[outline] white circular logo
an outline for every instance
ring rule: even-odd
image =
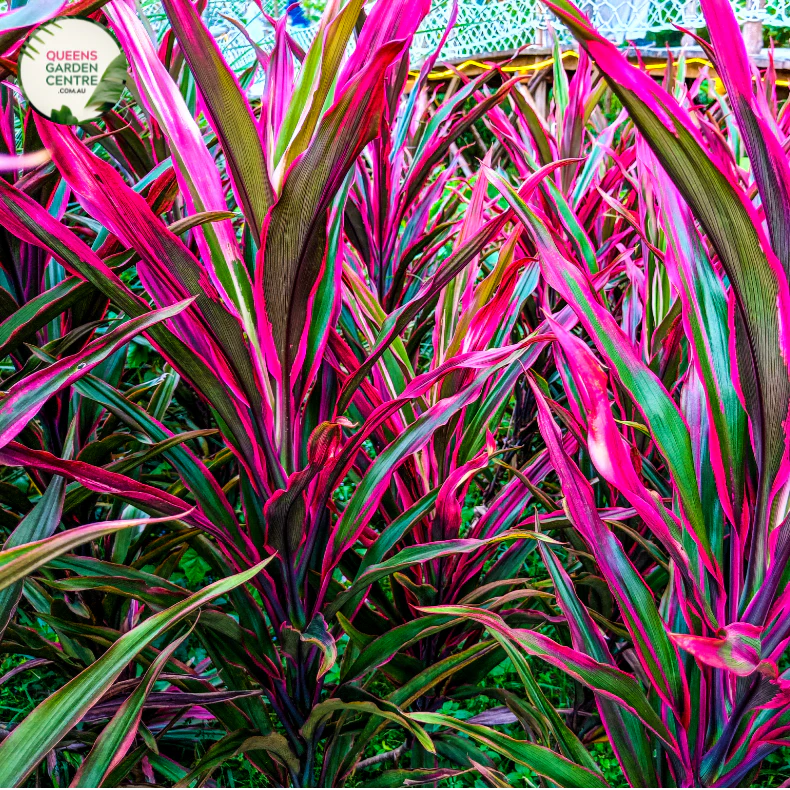
[[[116,40],[105,27],[91,20],[71,17],[61,17],[50,21],[36,28],[25,43],[19,57],[18,66],[19,83],[28,101],[39,113],[56,122],[66,124],[77,124],[96,119],[113,108],[119,100],[125,84],[127,66],[125,58]]]

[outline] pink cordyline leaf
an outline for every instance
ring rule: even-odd
[[[749,676],[758,666],[761,656],[761,645],[760,638],[763,628],[746,623],[740,622],[728,625],[719,630],[715,637],[705,637],[674,633],[670,635],[673,642],[684,650],[692,654],[703,664],[730,672],[741,677]]]
[[[566,510],[574,526],[581,532],[593,553],[614,597],[617,601],[626,625],[634,641],[635,650],[656,691],[673,711],[681,726],[687,726],[690,714],[689,692],[686,678],[676,649],[669,639],[666,627],[655,605],[651,591],[628,558],[620,542],[601,520],[596,508],[591,487],[578,468],[562,449],[560,432],[551,416],[543,394],[537,386],[532,386],[537,401],[539,426],[553,464],[562,484]]]
[[[433,363],[436,367],[441,364],[447,354],[452,355],[453,350],[460,346],[460,338],[456,338],[456,331],[459,312],[470,309],[478,274],[480,254],[474,256],[464,270],[448,284],[436,305],[434,328],[434,352]],[[485,224],[488,181],[483,169],[477,175],[454,246],[456,250],[473,237]],[[487,152],[484,162],[489,167],[491,163],[491,152]]]
[[[487,437],[486,447],[483,451],[466,463],[452,471],[442,485],[436,500],[436,512],[431,529],[431,539],[435,541],[444,540],[459,537],[459,528],[461,524],[462,504],[471,479],[481,470],[488,465],[490,456],[495,448],[493,436],[489,433]]]
[[[274,25],[275,42],[269,60],[259,122],[260,135],[265,147],[268,162],[273,164],[275,157],[275,146],[293,95],[295,70],[293,56],[287,31],[288,15],[283,15]]]
[[[201,264],[178,237],[155,215],[142,196],[127,186],[114,168],[89,151],[70,129],[37,116],[37,126],[59,169],[87,210],[128,246],[136,249],[141,256],[137,271],[146,288],[161,307],[196,295],[195,305],[170,323],[188,346],[196,350],[240,400],[246,401],[251,390],[245,391],[225,354],[234,355],[237,366],[250,364],[238,320],[227,312]]]
[[[179,89],[159,59],[148,35],[138,18],[134,6],[126,0],[111,0],[104,9],[131,65],[134,78],[142,100],[167,136],[171,153],[177,165],[176,174],[189,212],[228,210],[219,172],[195,120],[189,111]],[[242,258],[231,221],[223,220],[197,229],[195,233],[204,260],[214,260],[216,267],[221,262],[212,255],[210,242],[215,239],[226,268],[233,278],[241,274],[233,264]],[[243,300],[237,291],[227,295],[227,303],[243,310]],[[209,270],[213,284],[221,294],[226,292],[213,267]]]
[[[490,632],[507,638],[531,655],[536,656],[558,668],[599,693],[616,702],[639,717],[666,745],[670,750],[677,753],[677,744],[667,728],[648,703],[646,697],[632,676],[617,668],[601,662],[572,648],[567,647],[536,631],[508,626],[501,616],[490,611],[469,606],[450,606],[419,607],[419,611],[470,618],[487,628]]]
[[[691,584],[695,583],[689,564],[689,558],[681,542],[681,536],[676,517],[663,506],[656,494],[651,495],[635,470],[630,448],[622,436],[612,415],[608,397],[608,380],[587,346],[581,340],[547,316],[549,323],[567,358],[588,419],[587,444],[591,459],[602,476],[626,497],[662,543]],[[701,603],[705,597],[701,591],[697,593]]]
[[[713,429],[711,433],[712,462],[722,504],[734,526],[740,526],[742,517],[744,465],[743,456],[746,441],[745,418],[733,378],[735,372],[730,353],[731,338],[725,289],[709,262],[691,215],[672,182],[656,163],[651,152],[643,151],[643,158],[651,171],[658,196],[669,245],[665,259],[667,272],[683,304],[683,317],[694,363],[705,389],[709,419]]]
[[[423,19],[430,11],[430,0],[402,0],[402,2],[376,2],[366,20],[351,56],[345,65],[338,79],[338,88],[342,90],[361,71],[367,66],[381,47],[391,41],[401,41],[405,43],[404,50],[408,50],[412,38]]]
[[[785,268],[771,247],[756,208],[733,175],[727,148],[723,156],[719,136],[703,134],[680,104],[652,80],[648,74],[629,64],[622,53],[595,31],[579,9],[567,0],[547,0],[547,4],[568,26],[586,48],[689,205],[712,244],[731,283],[736,307],[738,341],[733,344],[741,387],[746,396],[744,405],[750,416],[754,449],[760,475],[758,502],[751,520],[750,560],[748,564],[747,595],[753,595],[759,585],[767,557],[771,504],[788,473],[788,432],[786,428],[790,406],[790,382],[787,365],[787,328],[790,324],[790,293]],[[724,36],[734,32],[731,21],[714,20],[714,27],[723,26]],[[777,192],[760,195],[764,205],[776,199]],[[734,77],[733,86],[736,91],[743,78]],[[763,168],[757,161],[756,171]]]
[[[701,504],[688,429],[679,410],[660,380],[644,363],[607,309],[601,303],[581,269],[566,259],[556,245],[544,222],[536,212],[518,199],[512,187],[492,170],[491,178],[516,210],[519,217],[529,231],[539,251],[542,271],[546,280],[570,305],[604,357],[615,369],[621,382],[633,394],[670,469],[682,501],[688,531],[700,550],[699,555],[705,566],[716,579],[721,579],[721,571],[712,552]]]
[[[185,522],[214,536],[225,549],[234,554],[236,567],[245,567],[249,559],[257,556],[251,544],[248,548],[249,554],[244,554],[236,547],[232,538],[225,530],[213,524],[201,513],[193,509],[180,498],[124,475],[97,467],[82,461],[60,459],[45,451],[33,450],[15,442],[11,442],[0,450],[0,463],[9,466],[25,466],[61,475],[77,482],[94,492],[114,495],[143,509],[165,514],[174,517],[187,511],[191,514],[184,517]]]
[[[141,309],[147,311],[149,307],[140,299],[132,295],[117,276],[91,248],[75,234],[58,221],[38,203],[3,179],[0,179],[0,214],[4,227],[16,236],[29,244],[39,246],[42,242],[21,221],[20,216],[31,217],[52,241],[51,252],[66,270],[85,279],[84,274],[75,270],[72,264],[64,254],[65,250],[74,250],[82,261],[86,263],[88,270],[94,270],[118,289],[129,293],[130,301],[139,305]]]
[[[379,134],[385,103],[384,74],[403,46],[395,41],[382,47],[364,70],[345,89],[319,123],[315,141],[295,161],[287,173],[282,193],[266,220],[256,273],[255,297],[263,348],[270,371],[281,387],[280,432],[286,445],[292,432],[293,387],[304,363],[304,332],[308,306],[314,294],[326,252],[326,227],[328,210],[348,171],[367,143]]]
[[[142,317],[133,319],[91,342],[78,353],[61,359],[44,369],[26,377],[12,386],[0,403],[0,447],[5,446],[20,433],[50,397],[80,378],[137,335],[159,322],[175,316],[187,308],[193,300],[189,299],[162,310],[154,311]]]
[[[701,7],[706,19],[711,41],[715,51],[717,71],[727,87],[727,97],[738,122],[760,192],[773,247],[786,272],[790,274],[790,163],[763,95],[753,87],[753,70],[733,7],[728,0],[701,0]]]
[[[163,6],[202,96],[204,114],[214,130],[225,155],[227,172],[238,204],[243,211],[249,230],[256,244],[260,244],[263,224],[274,200],[274,196],[268,173],[268,167],[251,108],[234,72],[225,61],[214,38],[190,0],[163,0]]]
[[[452,359],[436,370],[430,371],[415,378],[400,396],[376,409],[358,434],[344,447],[333,475],[336,480],[342,479],[351,467],[363,442],[389,415],[413,398],[421,395],[449,372],[461,367],[469,367],[478,371],[472,381],[460,392],[440,401],[428,410],[381,453],[361,482],[333,531],[323,565],[324,584],[328,585],[332,571],[344,551],[354,544],[372,517],[396,467],[406,458],[424,447],[435,430],[446,423],[452,416],[478,396],[487,379],[497,370],[524,354],[524,347],[512,346],[506,348],[466,355]],[[527,340],[525,346],[533,341]]]
[[[787,278],[790,274],[790,165],[783,140],[779,137],[764,96],[752,86],[752,71],[746,49],[733,8],[726,0],[705,0],[701,3],[716,56],[717,68],[728,90],[728,100],[737,120],[750,159],[773,249],[784,270],[784,282],[779,297],[780,343],[786,362],[788,358],[789,311],[786,292]],[[761,487],[768,504],[778,495],[790,475],[790,442],[787,437],[787,430],[790,425],[790,408],[785,404],[784,413],[765,415],[774,425],[781,416],[785,434],[783,446],[778,442],[771,449],[775,457],[772,466],[764,471]],[[760,568],[764,562],[770,525],[766,522],[756,524],[749,548],[749,584],[753,593],[762,576]],[[764,450],[758,443],[754,450],[759,453]]]

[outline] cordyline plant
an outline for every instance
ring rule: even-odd
[[[753,74],[729,3],[703,0],[711,42],[704,42],[726,88],[726,97],[704,75],[687,86],[681,60],[660,85],[598,35],[572,4],[548,3],[582,45],[570,83],[557,52],[550,107],[540,107],[525,76],[506,78],[497,69],[442,85],[428,80],[436,55],[410,74],[407,48],[429,8],[428,0],[328,2],[313,45],[303,53],[276,19],[274,48],[237,79],[190,0],[163,0],[171,27],[156,46],[130,0],[31,3],[0,16],[0,169],[2,312],[0,651],[13,658],[0,689],[45,666],[51,692],[22,719],[0,710],[0,784],[205,784],[241,755],[272,786],[455,784],[582,786],[732,786],[752,782],[764,759],[788,741],[790,675],[781,671],[787,638],[788,452],[784,426],[790,404],[786,335],[790,312],[790,167],[785,150],[789,114],[778,112],[773,71]],[[30,27],[60,13],[90,14],[113,29],[130,64],[130,99],[96,123],[73,127],[51,123],[28,108],[14,80],[17,50]],[[568,708],[534,674],[548,669],[575,690]],[[610,746],[621,773],[603,772],[595,747]]]

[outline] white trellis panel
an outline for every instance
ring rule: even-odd
[[[551,15],[539,0],[459,0],[458,20],[441,53],[443,60],[456,60],[500,52],[507,52],[545,40],[544,33],[551,21]],[[672,30],[678,25],[692,30],[704,26],[698,0],[580,0],[579,5],[603,34],[616,43],[650,38],[655,32]],[[241,69],[251,64],[254,58],[246,39],[225,17],[231,17],[242,23],[253,40],[269,51],[273,45],[272,29],[252,0],[209,0],[205,18],[220,44],[225,56],[234,68]],[[412,60],[417,65],[435,49],[446,26],[452,4],[451,0],[434,0],[431,11],[415,37],[412,48]],[[739,21],[760,21],[771,27],[790,27],[790,0],[732,0]],[[159,0],[142,0],[142,6],[157,33],[167,24]],[[303,47],[309,46],[316,29],[315,22],[307,27],[289,26],[290,35]],[[264,10],[275,16],[284,11],[285,0],[264,0]],[[568,36],[561,29],[556,31],[563,39]]]

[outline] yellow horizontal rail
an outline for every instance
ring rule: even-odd
[[[475,60],[466,60],[452,69],[432,71],[428,75],[428,80],[437,80],[451,78],[459,72],[464,72],[470,68],[489,69],[491,65]],[[517,65],[506,64],[500,67],[501,71],[508,73],[526,73],[532,71],[538,71],[553,66],[555,62],[554,56],[531,64]],[[701,65],[715,70],[715,65],[707,59],[698,57],[693,57],[685,60],[685,64]],[[666,69],[668,64],[660,63],[645,65],[646,71],[653,71]],[[559,56],[564,60],[569,57],[580,57],[575,50],[567,50]],[[776,86],[790,87],[790,80],[784,79],[777,79]],[[409,76],[418,77],[420,72],[412,71]],[[717,91],[721,86],[721,80],[717,77]],[[678,65],[676,60],[674,67]]]

